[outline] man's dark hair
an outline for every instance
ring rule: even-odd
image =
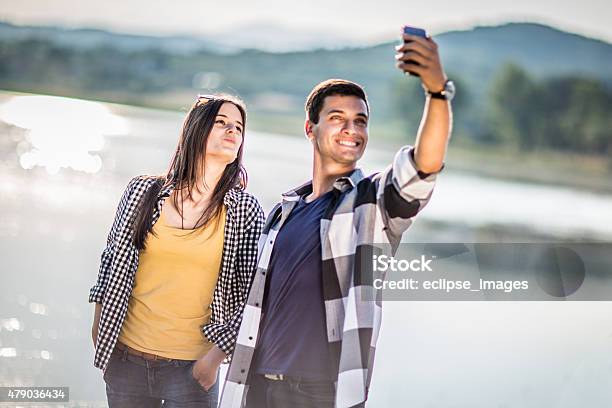
[[[339,79],[328,79],[315,86],[306,99],[305,109],[308,119],[315,124],[319,123],[320,113],[323,107],[325,98],[329,96],[339,95],[344,96],[355,96],[363,100],[365,102],[369,115],[369,106],[366,94],[363,88],[358,84],[347,80]]]

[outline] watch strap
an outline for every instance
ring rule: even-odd
[[[445,93],[441,92],[431,92],[427,91],[427,93],[431,98],[436,99],[446,100],[448,99]]]
[[[424,84],[423,87],[427,96],[429,96],[434,99],[448,100],[448,97],[445,91],[446,91],[446,87],[449,81],[450,80],[447,80],[444,85],[443,89],[441,91],[437,92],[432,92],[425,88]]]

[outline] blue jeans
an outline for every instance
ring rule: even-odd
[[[334,408],[335,387],[333,382],[308,381],[299,379],[273,380],[267,379],[262,375],[254,374],[246,398],[246,408]]]
[[[154,407],[177,408],[216,408],[218,401],[218,379],[214,386],[206,392],[192,375],[194,361],[184,360],[172,360],[168,361],[158,360],[152,361],[115,349],[112,354],[104,376],[106,384],[106,391],[109,408]]]

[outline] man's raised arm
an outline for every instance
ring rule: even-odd
[[[426,173],[435,173],[441,170],[444,162],[448,141],[450,137],[452,125],[452,116],[450,102],[454,94],[454,85],[447,79],[441,64],[437,44],[430,38],[424,38],[412,35],[404,34],[405,43],[397,47],[396,59],[398,68],[404,72],[418,75],[426,92],[427,96],[423,116],[419,128],[415,145],[414,160],[419,171]]]

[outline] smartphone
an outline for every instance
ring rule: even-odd
[[[423,38],[427,38],[427,34],[425,30],[420,28],[409,26],[408,27],[407,25],[403,27],[403,33],[411,35],[419,36]]]
[[[418,36],[423,38],[427,38],[427,33],[424,29],[410,26],[407,25],[403,27],[403,33],[406,34]],[[408,60],[405,62],[413,63],[418,65],[417,61]],[[417,74],[412,72],[407,72],[410,74],[408,75],[416,76],[420,76]],[[406,41],[409,42],[411,41]]]

